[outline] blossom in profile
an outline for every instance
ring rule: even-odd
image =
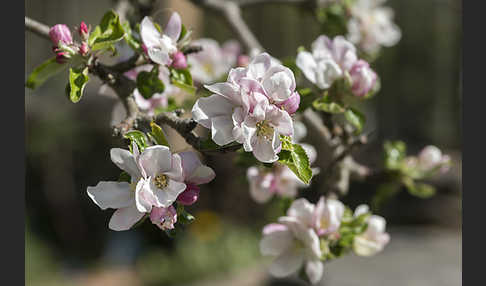
[[[183,180],[186,185],[186,189],[178,197],[176,201],[183,205],[191,205],[195,203],[199,197],[200,190],[199,185],[208,183],[214,179],[216,175],[214,171],[210,167],[203,165],[195,152],[189,151],[178,153],[182,160],[183,176]]]
[[[171,206],[167,207],[153,207],[150,213],[150,219],[152,223],[156,225],[161,229],[163,230],[167,230],[174,229],[174,225],[177,221],[177,214],[176,210],[172,204]]]
[[[178,39],[181,33],[182,27],[181,19],[178,13],[174,12],[171,16],[167,24],[163,30],[163,34],[159,31],[149,17],[145,16],[140,25],[140,34],[142,41],[146,48],[149,57],[154,63],[170,66],[173,60],[173,56],[177,54],[178,49],[177,44]]]
[[[386,222],[384,218],[380,216],[376,215],[370,215],[367,219],[367,227],[365,231],[361,234],[355,237],[353,241],[353,249],[356,254],[360,256],[371,256],[383,250],[383,249],[390,240],[389,234],[385,232]],[[356,217],[362,214],[369,212],[369,207],[366,205],[361,205],[356,208],[354,215]]]

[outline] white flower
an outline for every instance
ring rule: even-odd
[[[319,238],[313,229],[308,227],[295,218],[286,216],[279,218],[279,224],[268,224],[263,230],[263,237],[260,243],[260,250],[263,255],[267,255],[276,257],[269,269],[270,273],[277,277],[284,277],[296,272],[305,264],[305,271],[313,285],[321,280],[323,273],[323,264],[320,260],[322,253],[320,247]]]
[[[420,168],[424,171],[431,171],[437,168],[441,167],[440,170],[441,172],[445,172],[448,170],[450,163],[450,156],[442,154],[441,150],[435,146],[429,145],[424,148],[419,154],[418,159],[418,164]]]
[[[110,220],[109,225],[110,229],[119,231],[129,229],[147,213],[151,212],[153,206],[158,207],[168,207],[176,200],[178,195],[187,187],[182,181],[182,173],[181,160],[180,156],[176,154],[172,155],[168,147],[159,145],[148,147],[140,154],[136,144],[133,144],[133,154],[127,150],[118,148],[114,148],[110,151],[112,162],[131,176],[131,184],[126,182],[100,182],[94,187],[88,187],[87,191],[90,198],[102,209],[112,208],[117,209]]]
[[[330,87],[335,80],[343,76],[345,72],[350,70],[353,65],[357,60],[356,50],[353,44],[352,44],[339,35],[332,40],[324,35],[320,35],[312,44],[312,53],[305,51],[299,52],[296,59],[296,64],[302,71],[307,79],[321,89],[326,89]]]
[[[240,44],[236,41],[232,40],[225,42],[221,48],[217,41],[207,38],[202,38],[192,42],[193,45],[200,46],[202,47],[202,51],[188,55],[188,61],[191,67],[190,68],[191,74],[194,81],[204,84],[212,83],[217,80],[221,79],[224,75],[228,73],[230,69],[236,65],[238,56],[241,52]]]
[[[353,249],[356,254],[362,256],[371,256],[383,250],[384,246],[389,242],[390,238],[389,234],[385,232],[386,222],[384,218],[380,216],[376,215],[372,215],[368,217],[367,222],[368,226],[365,232],[355,237],[353,241]],[[369,209],[367,205],[361,205],[356,208],[354,216],[355,217],[368,212]]]
[[[280,135],[291,136],[293,135],[293,126],[291,117],[287,112],[269,104],[267,99],[263,97],[261,102],[255,105],[250,117],[248,115],[244,121],[244,134],[245,140],[243,144],[245,151],[250,152],[250,150],[259,161],[269,163],[274,162],[279,159],[277,155],[281,149]]]
[[[378,52],[381,46],[390,47],[396,44],[401,39],[401,32],[398,26],[392,22],[394,14],[391,8],[379,6],[386,1],[378,0],[358,0],[351,8],[352,17],[348,22],[348,33],[347,38],[352,42],[359,45],[365,52],[372,54]]]
[[[177,41],[180,35],[182,27],[181,19],[178,13],[174,12],[168,22],[164,30],[164,34],[161,34],[150,19],[146,15],[140,25],[140,35],[144,44],[147,49],[147,54],[152,61],[161,65],[170,65],[172,61],[171,56],[177,52]]]
[[[351,82],[352,86],[351,89],[354,95],[361,97],[366,95],[374,88],[377,78],[376,73],[372,70],[367,62],[363,60],[358,60],[352,67],[349,72],[351,77]]]

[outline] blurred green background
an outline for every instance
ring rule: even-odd
[[[26,189],[25,274],[26,285],[303,285],[295,278],[280,280],[270,278],[265,269],[267,261],[260,256],[258,249],[261,226],[274,220],[280,210],[277,202],[266,206],[256,204],[249,196],[244,170],[239,169],[232,164],[233,154],[206,157],[206,163],[215,169],[218,178],[202,187],[200,201],[189,209],[198,219],[180,238],[172,240],[148,222],[130,232],[113,232],[106,227],[112,211],[102,211],[86,196],[86,187],[103,180],[118,178],[119,170],[109,159],[109,148],[122,146],[123,141],[111,135],[110,121],[116,100],[97,93],[101,82],[93,78],[88,85],[83,100],[73,105],[64,95],[67,74],[60,74],[35,91],[25,89]],[[431,199],[421,200],[402,192],[380,211],[387,219],[392,240],[383,253],[373,258],[346,257],[326,266],[323,285],[459,285],[461,281],[461,120],[462,116],[461,61],[462,20],[461,1],[447,0],[391,0],[386,3],[395,9],[395,21],[402,30],[402,39],[395,47],[383,49],[381,56],[374,64],[382,85],[380,93],[363,106],[368,118],[366,131],[375,131],[370,143],[354,154],[357,160],[365,165],[376,166],[380,163],[382,144],[385,139],[399,139],[407,142],[409,154],[415,154],[427,144],[436,145],[452,156],[454,166],[450,172],[433,180],[439,193]],[[276,58],[295,56],[296,50],[301,45],[308,47],[319,34],[319,27],[312,14],[288,5],[267,4],[243,9],[243,16],[264,47]],[[49,25],[64,23],[72,28],[82,21],[95,25],[114,2],[108,0],[86,1],[64,0],[25,0],[25,15]],[[185,0],[156,1],[159,14],[178,10],[184,23],[195,30],[195,37],[212,37],[222,42],[233,37],[224,20],[211,13],[206,13]],[[25,36],[25,71],[26,77],[34,67],[52,55],[50,42],[26,31]],[[373,187],[354,182],[344,202],[354,207],[363,200],[368,200],[374,191]],[[306,141],[317,144],[311,131]]]

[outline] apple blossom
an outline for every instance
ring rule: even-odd
[[[366,53],[373,54],[378,52],[381,46],[389,47],[394,45],[401,39],[401,33],[400,29],[393,21],[394,14],[392,8],[380,6],[387,0],[359,0],[351,6],[351,11],[352,17],[348,22],[348,33],[347,38],[352,42],[359,45]]]
[[[344,212],[345,206],[338,200],[327,198],[327,199],[322,195],[317,204],[313,215],[314,225],[316,232],[319,236],[324,235],[328,235],[339,236],[338,232]]]
[[[129,229],[147,213],[151,212],[153,206],[158,207],[168,207],[176,200],[178,195],[187,187],[182,181],[182,174],[181,157],[176,154],[171,154],[168,147],[159,145],[147,147],[141,154],[137,146],[134,142],[132,146],[133,154],[127,150],[118,148],[113,148],[110,152],[113,163],[131,176],[131,183],[123,182],[107,182],[103,181],[99,183],[94,187],[87,187],[88,196],[102,209],[111,208],[117,209],[110,220],[109,229],[120,231]]]
[[[188,65],[187,64],[186,58],[184,54],[181,52],[179,51],[173,54],[173,60],[171,66],[177,69],[183,69],[187,68]]]
[[[275,257],[269,269],[270,273],[276,277],[284,277],[296,272],[305,264],[305,272],[313,285],[321,280],[323,273],[323,264],[320,260],[322,253],[318,236],[313,229],[308,227],[300,221],[294,217],[285,216],[279,218],[279,223],[270,224],[264,227],[263,232],[263,237],[260,243],[260,250],[262,254]]]
[[[196,202],[199,196],[200,189],[199,189],[198,185],[205,184],[211,181],[215,178],[215,172],[211,168],[207,166],[202,164],[195,152],[188,151],[184,152],[178,153],[181,158],[182,162],[183,174],[183,180],[186,184],[186,189],[178,196],[177,201],[183,205],[191,205]]]
[[[181,19],[178,13],[174,12],[171,16],[164,30],[164,34],[161,34],[150,19],[146,15],[140,25],[140,33],[143,43],[146,47],[149,58],[154,62],[161,65],[170,65],[173,60],[172,58],[178,50],[177,45],[177,41],[180,35],[182,27]]]
[[[372,215],[367,218],[367,226],[366,230],[361,234],[354,237],[353,244],[353,249],[356,254],[362,256],[370,256],[374,255],[382,250],[387,243],[389,242],[390,238],[389,234],[385,232],[386,222],[384,218],[380,216],[376,215]],[[356,208],[354,216],[356,217],[369,211],[368,205],[361,205]]]
[[[351,82],[352,86],[351,89],[353,93],[357,96],[362,97],[368,94],[374,87],[376,83],[377,77],[376,73],[371,69],[366,61],[360,59],[356,62],[354,64],[349,72],[351,77]]]
[[[202,51],[188,55],[188,61],[191,66],[190,69],[193,80],[199,83],[204,84],[212,83],[220,79],[229,72],[232,67],[236,66],[238,57],[242,51],[238,42],[234,40],[226,41],[221,47],[218,42],[212,39],[207,38],[203,38],[192,41],[192,45],[202,46]]]
[[[177,214],[176,210],[172,204],[171,206],[167,207],[153,207],[150,213],[150,219],[153,224],[157,225],[160,229],[165,230],[174,229],[174,225],[177,221]]]
[[[85,22],[83,20],[80,24],[78,31],[80,36],[84,41],[88,40],[89,34],[89,29]]]

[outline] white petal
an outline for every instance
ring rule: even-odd
[[[252,78],[259,80],[262,78],[271,65],[271,58],[268,53],[263,53],[258,55],[250,62],[250,63],[248,67],[248,75]]]
[[[143,42],[147,48],[160,45],[159,44],[159,40],[161,36],[151,20],[146,15],[142,21],[140,25],[140,34]]]
[[[360,204],[362,205],[357,206],[355,210],[354,215],[356,217],[366,213],[369,212],[369,206],[365,204]]]
[[[217,83],[210,85],[205,85],[204,87],[210,91],[214,93],[222,96],[229,100],[233,103],[238,105],[241,104],[241,98],[239,90],[239,87],[230,83],[225,82],[223,83]]]
[[[225,115],[232,115],[232,109],[234,105],[227,99],[220,95],[214,94],[212,96],[199,98],[194,105],[192,111],[192,115],[195,121],[207,128],[211,128],[211,118],[218,116]]]
[[[295,78],[293,72],[289,68],[279,65],[270,68],[265,75],[262,80],[262,84],[268,96],[277,102],[282,102],[289,98],[292,93],[294,92],[296,83],[295,82]]]
[[[176,12],[174,12],[171,16],[164,30],[164,34],[168,36],[175,42],[177,41],[180,35],[182,27],[180,15]]]
[[[296,60],[296,64],[303,73],[308,80],[313,83],[316,83],[316,73],[315,71],[317,67],[317,64],[311,53],[310,53],[306,51],[302,51],[298,53]]]
[[[173,154],[172,156],[172,160],[170,170],[169,170],[163,173],[166,175],[171,179],[176,181],[180,181],[180,182],[184,181],[184,174],[182,166],[182,160],[179,154]]]
[[[216,175],[214,171],[209,167],[204,165],[200,165],[195,171],[192,175],[187,178],[186,179],[187,182],[198,185],[201,184],[205,184],[209,182],[214,179]]]
[[[316,284],[317,283],[322,279],[323,271],[323,263],[319,260],[311,260],[313,261],[308,261],[306,264],[306,268],[305,270],[308,277],[312,284]]]
[[[160,145],[151,146],[146,148],[142,153],[139,158],[139,163],[145,172],[147,177],[154,177],[159,174],[165,172],[169,171],[171,169],[172,163],[171,153],[168,147]]]
[[[150,109],[151,105],[149,100],[145,99],[140,93],[137,87],[135,90],[134,88],[133,94],[135,101],[138,107],[143,110],[147,110]]]
[[[291,247],[275,259],[269,269],[269,272],[276,277],[283,277],[288,276],[295,272],[299,270],[303,263],[304,259],[304,254],[299,249],[295,247]]]
[[[172,61],[167,51],[164,50],[157,46],[152,46],[154,47],[147,47],[147,50],[149,58],[156,63],[162,65],[169,65]]]
[[[360,256],[370,256],[374,255],[383,249],[382,245],[374,241],[370,240],[369,240],[365,237],[361,235],[360,236],[356,236],[353,241],[353,249],[356,254]]]
[[[135,194],[135,200],[138,211],[146,213],[150,212],[152,208],[152,206],[156,204],[156,199],[149,186],[148,188],[149,183],[150,185],[150,180],[141,179],[137,184]]]
[[[126,207],[133,204],[133,197],[132,192],[130,188],[130,184],[126,182],[111,182],[101,181],[94,187],[88,187],[87,189],[88,195],[93,201],[96,204],[102,209],[113,208],[121,208]]]
[[[292,234],[287,228],[282,230],[278,230],[263,236],[262,240],[261,240],[259,245],[261,254],[265,256],[267,255],[276,256],[281,254],[285,251],[290,247],[293,246],[293,241],[294,239]]]
[[[278,160],[278,157],[275,149],[274,148],[274,142],[266,139],[262,137],[255,135],[253,138],[252,147],[255,158],[262,162],[266,163],[270,163],[274,162]]]
[[[284,135],[289,136],[293,136],[294,129],[293,124],[292,118],[290,116],[285,110],[282,110],[273,106],[271,106],[271,107],[267,109],[266,118],[276,130],[278,133]]]
[[[110,151],[111,161],[121,169],[125,171],[133,178],[137,178],[141,176],[140,170],[139,169],[136,163],[133,155],[127,150],[119,148],[112,148]]]
[[[233,122],[231,116],[223,115],[225,116],[221,116],[213,117],[211,121],[212,125],[211,124],[212,139],[215,143],[221,146],[225,145],[234,141],[233,132],[233,126],[234,128]]]
[[[173,204],[176,200],[179,194],[183,192],[186,188],[186,184],[169,179],[168,181],[168,185],[163,190],[159,189],[152,184],[152,190],[154,190],[154,193],[157,198],[157,207],[168,207]]]
[[[113,214],[109,222],[109,228],[116,231],[121,231],[128,230],[144,216],[144,212],[139,212],[134,204],[128,207],[117,209]]]
[[[297,218],[303,225],[312,226],[313,222],[313,217],[315,206],[309,202],[304,198],[300,198],[300,199],[295,200],[291,205],[287,211],[287,215],[293,217]]]

